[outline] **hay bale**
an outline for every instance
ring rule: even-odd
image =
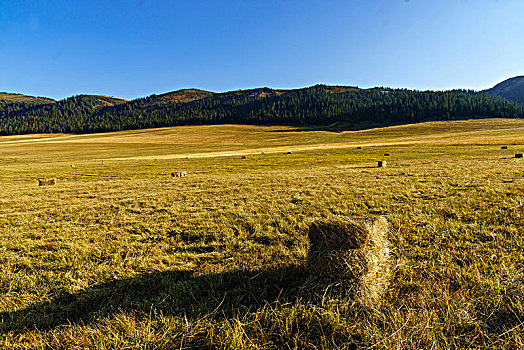
[[[508,146],[501,146],[501,149],[508,149]]]
[[[360,146],[358,146],[357,149],[362,149],[362,147]]]
[[[185,172],[172,172],[171,175],[173,177],[183,177],[187,176],[187,172],[183,171]]]
[[[355,249],[360,247],[365,243],[368,238],[370,229],[374,229],[373,227],[369,227],[369,223],[363,219],[355,219],[351,220],[344,216],[334,216],[328,219],[321,219],[314,222],[310,225],[308,235],[309,240],[312,245],[323,248],[325,247],[343,249]]]
[[[291,153],[293,152],[290,151],[286,152],[286,154],[293,154]]]
[[[310,273],[316,276],[340,279],[354,279],[361,278],[366,271],[366,267],[364,263],[364,257],[361,251],[357,249],[334,249],[315,247],[313,245],[308,254],[307,266]]]
[[[515,158],[523,158],[523,154],[521,153],[517,153],[516,155],[515,153]]]
[[[38,179],[39,185],[40,186],[51,185],[55,185],[56,183],[55,179],[46,179],[40,178],[42,179]]]
[[[389,282],[391,272],[390,261],[390,246],[387,236],[389,230],[387,220],[383,217],[352,218],[341,216],[335,216],[328,219],[317,220],[310,225],[308,236],[311,244],[307,259],[306,268],[313,275],[321,278],[338,279],[344,280],[349,290],[355,291],[354,297],[364,304],[375,305],[381,301]]]
[[[241,159],[247,159],[247,157],[246,156],[242,156]]]
[[[385,167],[387,166],[387,162],[382,160],[383,161],[378,161],[378,167]]]
[[[76,166],[73,164],[70,165],[71,168],[75,168]]]
[[[384,156],[390,156],[392,154],[388,153],[385,153]]]

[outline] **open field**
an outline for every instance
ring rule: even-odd
[[[524,120],[483,119],[467,121],[439,122],[339,133],[282,127],[262,127],[231,125],[166,128],[91,135],[33,135],[0,138],[0,348],[70,349],[77,348],[114,349],[243,348],[247,349],[300,348],[446,349],[451,348],[524,348],[524,161],[513,156],[524,151]],[[334,215],[385,215],[391,224],[395,273],[383,305],[369,309],[337,293],[337,283],[328,288],[317,288],[303,267],[308,248],[307,227],[313,218]],[[37,178],[56,178],[56,185],[38,187]],[[171,178],[173,171],[188,171],[188,177]],[[387,168],[376,168],[377,160],[387,160]]]

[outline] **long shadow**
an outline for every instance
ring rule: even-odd
[[[134,278],[113,281],[93,286],[74,294],[63,294],[48,302],[39,304],[17,311],[0,313],[0,332],[25,332],[32,329],[47,330],[63,325],[72,324],[88,324],[100,320],[120,311],[142,311],[146,314],[152,310],[160,311],[164,314],[184,316],[191,320],[205,315],[218,319],[228,317],[248,310],[253,311],[275,301],[291,302],[300,298],[304,284],[308,282],[309,276],[300,265],[288,267],[250,271],[238,270],[217,274],[206,275],[194,278],[191,271],[169,271],[144,274]]]
[[[294,132],[317,131],[324,131],[338,133],[345,131],[354,131],[369,130],[371,129],[387,127],[406,124],[404,123],[377,123],[372,122],[368,123],[362,122],[353,122],[355,123],[347,122],[340,123],[335,123],[328,125],[291,125],[293,129],[281,129],[271,130],[265,131],[271,133],[287,133]],[[421,123],[425,121],[421,121]]]
[[[358,128],[354,129],[350,127],[344,127],[322,126],[303,126],[301,125],[295,126],[293,124],[292,129],[284,129],[268,130],[265,132],[272,133],[284,133],[301,132],[322,131],[333,132],[338,133],[344,131],[349,131],[362,130],[362,128]],[[366,129],[371,129],[369,128],[363,128]]]

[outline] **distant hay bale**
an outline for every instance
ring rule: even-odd
[[[171,175],[173,177],[183,177],[187,176],[187,172],[183,171],[185,172],[172,172]]]
[[[392,154],[388,153],[385,153],[384,156],[390,156]]]
[[[247,157],[246,156],[242,156],[241,159],[246,159]]]
[[[501,146],[501,149],[508,149],[508,146]]]
[[[387,236],[389,228],[387,220],[383,217],[350,218],[343,216],[335,216],[328,219],[317,220],[310,225],[308,236],[311,244],[306,263],[307,270],[313,275],[323,278],[338,279],[345,280],[349,289],[355,292],[355,297],[364,304],[375,305],[381,301],[388,286],[391,272],[390,261],[390,246]]]
[[[40,178],[42,179],[38,179],[39,185],[40,186],[51,185],[55,185],[56,182],[54,178],[52,179],[46,179]]]
[[[73,164],[70,165],[71,168],[75,168],[76,166]]]
[[[523,158],[523,154],[521,153],[517,153],[516,155],[515,153],[515,158]]]
[[[387,166],[387,162],[385,161],[378,161],[378,167],[385,167]]]
[[[357,149],[362,149],[362,147],[360,146],[358,146]]]
[[[290,151],[286,152],[286,154],[293,154],[291,153],[293,152]]]

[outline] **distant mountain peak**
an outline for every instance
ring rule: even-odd
[[[524,75],[520,75],[507,79],[502,82],[497,84],[493,88],[482,91],[484,92],[493,95],[501,97],[524,106]]]

